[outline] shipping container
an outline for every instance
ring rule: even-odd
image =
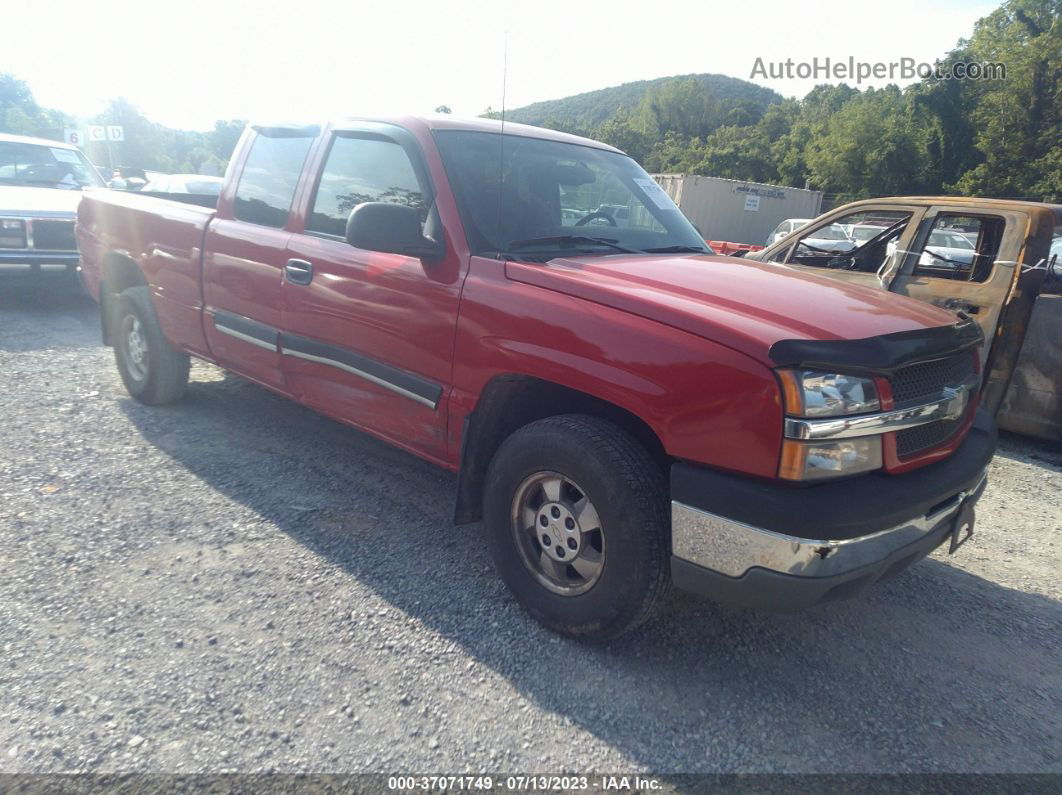
[[[792,218],[812,219],[820,214],[823,197],[822,192],[767,184],[684,174],[653,174],[655,179],[706,239],[763,245],[781,221]]]

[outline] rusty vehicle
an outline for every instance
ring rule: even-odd
[[[1062,439],[1062,385],[1059,381],[1058,351],[1047,341],[1060,338],[1062,321],[1062,270],[1057,241],[1062,235],[1062,205],[1022,201],[952,197],[893,197],[859,201],[833,209],[746,259],[785,264],[799,270],[822,274],[854,285],[869,286],[913,297],[973,317],[985,336],[981,359],[986,365],[980,405],[999,414],[1001,427],[1046,438]],[[830,230],[858,227],[880,230],[847,252],[832,251],[815,244]],[[966,236],[975,250],[957,258],[950,249],[932,245],[944,233]],[[1022,351],[1027,337],[1029,350]]]

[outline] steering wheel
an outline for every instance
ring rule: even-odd
[[[609,226],[616,227],[617,225],[615,219],[607,213],[600,211],[596,211],[588,214],[579,219],[575,224],[575,226],[585,226],[591,221],[597,219],[603,219],[607,221]]]

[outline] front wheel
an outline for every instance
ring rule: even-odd
[[[563,415],[536,421],[518,430],[502,444],[491,464],[486,481],[485,514],[491,552],[500,574],[521,605],[542,624],[564,635],[606,641],[632,630],[649,618],[669,586],[667,539],[668,506],[662,470],[637,441],[612,423],[591,416]]]
[[[116,363],[126,389],[133,398],[148,405],[158,405],[174,402],[183,395],[188,381],[190,362],[188,355],[173,348],[165,337],[159,324],[147,287],[138,286],[126,289],[119,295],[113,319],[113,326]]]

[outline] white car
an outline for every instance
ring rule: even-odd
[[[966,235],[944,229],[938,229],[931,232],[925,248],[919,259],[919,267],[954,270],[958,269],[965,270],[971,268],[977,250]]]
[[[779,224],[772,232],[767,240],[766,245],[769,246],[776,242],[787,235],[806,225],[811,219],[786,219]]]
[[[834,223],[811,232],[798,243],[798,249],[802,247],[816,253],[846,253],[853,250],[860,244],[851,237],[846,229],[846,225]]]
[[[73,230],[83,187],[104,187],[104,181],[95,168],[76,147],[53,140],[0,134],[0,270],[38,272],[43,269],[74,273],[79,259]]]
[[[143,192],[156,192],[216,196],[220,194],[223,183],[223,179],[219,177],[194,174],[170,174],[168,175],[157,175],[143,188]]]

